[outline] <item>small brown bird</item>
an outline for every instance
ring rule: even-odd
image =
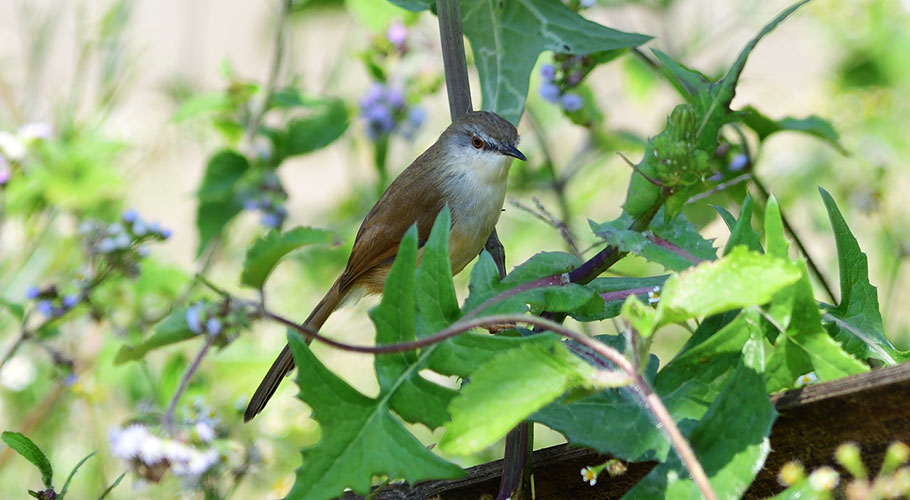
[[[419,244],[423,245],[439,212],[447,205],[451,211],[450,260],[453,274],[457,274],[480,252],[495,226],[502,210],[511,158],[527,159],[516,147],[519,138],[516,127],[493,112],[478,111],[468,113],[451,124],[433,145],[417,158],[393,181],[362,222],[345,269],[303,324],[317,331],[337,307],[348,297],[381,293],[386,276],[397,253],[401,239],[411,225],[417,223]],[[290,350],[286,344],[251,398],[243,419],[248,422],[261,411],[285,376],[295,366]]]

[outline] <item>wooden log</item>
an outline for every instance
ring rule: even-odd
[[[770,437],[772,450],[762,470],[743,498],[750,499],[767,498],[783,490],[776,478],[781,466],[791,460],[799,460],[810,470],[822,465],[835,465],[833,454],[837,446],[849,440],[858,443],[865,463],[873,475],[879,469],[887,446],[898,439],[910,444],[910,362],[900,365],[825,383],[821,383],[774,395],[771,399],[779,413]],[[535,451],[531,460],[535,498],[550,500],[602,500],[619,498],[651,470],[656,464],[652,462],[628,464],[628,471],[622,476],[613,479],[603,475],[593,488],[581,480],[580,469],[585,466],[603,463],[608,457],[587,449],[565,445],[561,445]],[[493,499],[499,487],[502,465],[500,460],[470,468],[463,479],[447,481],[426,481],[410,486],[403,484],[388,485],[372,496],[374,500],[474,500]],[[346,500],[361,500],[359,496],[347,492],[342,498]]]

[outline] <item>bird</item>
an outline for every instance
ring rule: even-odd
[[[365,217],[356,235],[349,259],[343,271],[305,321],[303,326],[317,331],[333,312],[348,299],[382,292],[385,278],[397,254],[400,242],[407,230],[413,225],[417,226],[419,246],[426,242],[436,217],[443,208],[448,206],[451,216],[449,244],[450,262],[453,275],[459,272],[480,253],[498,221],[504,202],[509,168],[513,158],[527,162],[525,155],[518,150],[519,135],[515,126],[498,114],[487,111],[470,111],[457,119],[443,131],[436,142],[414,160],[388,187]],[[248,422],[262,410],[286,375],[295,367],[289,346],[285,345],[251,398],[244,414],[244,421]]]

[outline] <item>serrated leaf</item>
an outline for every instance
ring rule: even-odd
[[[316,106],[304,117],[292,120],[288,126],[285,148],[282,152],[284,156],[292,156],[306,154],[326,146],[342,136],[347,129],[349,122],[348,113],[343,101],[339,99],[326,100],[322,105]]]
[[[777,414],[765,393],[762,372],[764,361],[762,339],[757,335],[746,344],[742,358],[735,372],[704,416],[688,435],[688,440],[710,481],[712,488],[719,498],[739,498],[751,483],[770,451],[769,434]],[[665,462],[660,464],[622,498],[625,500],[663,498],[699,498],[699,490],[675,453]]]
[[[582,397],[565,396],[535,414],[532,419],[564,434],[570,443],[592,448],[600,452],[631,461],[655,460],[664,461],[669,450],[669,442],[642,405],[640,396],[630,387],[605,390]],[[652,385],[677,423],[685,430],[702,417],[726,385],[740,363],[742,349],[756,325],[740,315],[719,330],[714,329],[704,335],[705,340],[691,347],[676,357],[656,375],[657,359],[652,355],[645,371],[645,377]],[[603,432],[603,422],[610,422],[610,432]],[[621,344],[613,344],[614,349],[625,350]],[[705,321],[700,329],[712,323]]]
[[[549,345],[527,345],[498,356],[472,374],[470,382],[452,402],[450,408],[453,420],[446,425],[446,430],[439,443],[440,448],[446,452],[463,455],[477,452],[493,444],[508,433],[511,429],[533,413],[571,389],[586,384],[597,370],[572,355],[559,342]]]
[[[607,243],[617,247],[620,251],[634,254],[661,265],[668,271],[682,271],[704,260],[716,260],[716,251],[711,243],[700,236],[694,228],[682,215],[666,222],[660,213],[654,219],[647,234],[629,229],[631,218],[627,213],[615,220],[605,223],[588,222],[593,232]]]
[[[462,0],[461,12],[465,34],[470,40],[479,77],[483,99],[482,109],[496,112],[513,123],[517,123],[521,115],[528,92],[529,78],[540,53],[547,50],[582,55],[606,50],[636,47],[648,41],[648,36],[614,30],[588,20],[571,10],[560,2],[545,0],[516,0],[505,2],[490,0]]]
[[[262,287],[270,274],[285,255],[303,246],[318,243],[328,243],[332,241],[332,233],[321,229],[306,227],[298,227],[289,231],[282,233],[271,231],[259,238],[247,251],[240,280],[243,285],[249,286],[257,289]]]
[[[837,308],[831,310],[830,314],[847,324],[834,324],[835,336],[844,346],[847,351],[863,359],[876,358],[890,365],[906,359],[908,354],[896,349],[884,335],[876,288],[869,282],[867,257],[862,251],[830,194],[823,189],[819,188],[824,203],[833,229],[837,249],[840,280],[841,300]]]
[[[715,262],[707,262],[669,278],[663,288],[657,310],[658,326],[698,317],[707,316],[751,305],[761,305],[769,302],[776,292],[797,281],[802,276],[797,266],[787,260],[752,252],[740,246],[734,248],[730,254]]]
[[[769,136],[778,132],[789,131],[803,132],[827,142],[842,153],[846,154],[846,150],[841,145],[838,134],[830,122],[820,117],[813,115],[800,119],[791,117],[787,117],[777,120],[771,119],[751,106],[747,106],[741,110],[743,123],[754,131],[758,136],[760,141],[764,141]]]
[[[303,339],[294,332],[288,332],[288,342],[298,368],[297,377],[300,398],[312,407],[314,419],[322,426],[321,439],[317,444],[302,451],[304,464],[297,470],[294,484],[286,499],[291,500],[327,500],[340,496],[347,487],[364,496],[369,492],[373,476],[384,476],[402,478],[412,483],[424,479],[457,477],[463,474],[460,468],[436,456],[409,433],[389,411],[390,392],[381,392],[377,398],[366,397],[329,371],[311,352]]]
[[[186,314],[187,308],[177,308],[156,326],[155,331],[150,337],[135,345],[125,345],[121,347],[114,359],[114,364],[118,365],[128,361],[140,359],[149,351],[189,339],[199,335],[190,330],[186,322]]]
[[[208,162],[197,196],[199,202],[196,215],[196,223],[199,240],[197,251],[197,256],[201,255],[212,241],[221,234],[224,228],[242,209],[242,205],[235,195],[234,189],[237,182],[243,177],[250,167],[248,160],[242,155],[232,150],[226,149],[215,153]]]
[[[4,431],[0,436],[2,440],[8,446],[37,467],[41,473],[43,483],[45,488],[52,489],[53,470],[50,461],[37,445],[24,435],[18,432]]]

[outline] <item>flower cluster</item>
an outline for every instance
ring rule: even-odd
[[[547,101],[560,104],[565,111],[572,112],[580,110],[583,106],[583,101],[580,95],[569,90],[581,82],[586,73],[579,71],[573,71],[573,65],[581,60],[581,56],[569,56],[562,60],[559,70],[553,65],[547,63],[541,67],[540,74],[544,81],[539,88],[539,94]],[[564,56],[563,53],[556,56]]]
[[[15,134],[7,131],[0,131],[0,188],[5,187],[12,177],[14,167],[22,165],[28,154],[28,149],[39,141],[50,138],[52,131],[50,125],[43,123],[30,123],[21,127]]]
[[[188,329],[195,333],[216,336],[249,324],[249,317],[243,305],[229,300],[219,302],[198,301],[187,308],[184,318]],[[225,337],[221,340],[229,341],[229,337]]]
[[[284,204],[288,196],[282,185],[278,176],[272,172],[268,172],[260,184],[256,187],[255,192],[247,197],[244,202],[244,208],[249,211],[261,211],[261,216],[260,221],[261,225],[267,228],[280,230],[286,219],[288,214]]]
[[[407,138],[413,137],[425,119],[425,111],[420,106],[409,106],[406,101],[404,92],[393,86],[375,82],[359,100],[360,114],[365,123],[367,135],[375,141],[388,137],[393,131],[397,131]]]
[[[68,311],[77,306],[82,300],[81,294],[62,294],[58,292],[56,286],[52,285],[42,288],[32,285],[26,291],[26,298],[30,300],[36,301],[35,308],[37,312],[48,318],[57,318],[64,315]]]
[[[113,429],[108,433],[112,454],[129,464],[134,471],[146,480],[158,482],[169,469],[176,476],[195,482],[223,459],[222,455],[213,447],[201,448],[177,439],[162,438],[152,433],[148,427],[142,424],[132,424],[123,429]],[[214,430],[209,433],[210,440],[214,437]]]
[[[158,222],[149,222],[145,220],[134,210],[127,210],[122,215],[120,221],[109,224],[98,221],[87,220],[82,222],[79,227],[79,233],[83,236],[88,254],[92,256],[99,256],[104,258],[112,268],[120,270],[129,276],[135,276],[138,272],[137,262],[141,258],[146,257],[149,253],[146,243],[164,241],[170,237],[172,233],[170,229],[162,228]]]

